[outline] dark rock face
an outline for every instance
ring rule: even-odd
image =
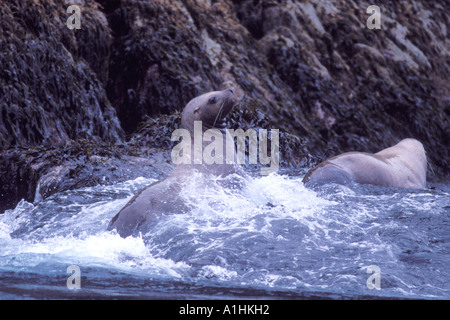
[[[103,162],[91,157],[92,152],[119,165],[124,157],[146,156],[160,152],[169,153],[171,132],[179,125],[179,112],[190,99],[207,91],[234,87],[237,95],[244,97],[227,122],[230,128],[280,128],[282,165],[296,170],[335,154],[353,150],[374,152],[407,137],[418,139],[424,144],[430,163],[429,177],[433,179],[449,179],[450,105],[450,57],[448,1],[380,1],[381,29],[368,29],[366,8],[373,3],[365,1],[308,1],[158,0],[77,1],[82,10],[81,29],[69,30],[65,24],[68,16],[66,3],[45,0],[8,0],[0,3],[0,205],[0,210],[14,206],[22,197],[32,202],[37,186],[52,185],[49,189],[58,191],[95,182]],[[109,183],[127,176],[109,175]],[[40,197],[49,196],[51,191],[42,191]],[[74,170],[83,161],[84,170]],[[126,142],[124,131],[131,139]]]
[[[389,146],[406,137],[414,137],[425,144],[435,175],[448,175],[448,148],[444,147],[449,137],[449,67],[448,19],[442,12],[449,8],[445,1],[428,2],[418,1],[411,5],[408,1],[385,2],[381,5],[382,17],[382,30],[371,30],[366,27],[368,2],[340,1],[281,2],[269,1],[201,1],[185,0],[168,3],[163,1],[121,1],[106,14],[117,36],[112,47],[111,75],[107,94],[127,124],[125,129],[132,132],[145,116],[180,110],[186,101],[202,92],[232,85],[248,98],[249,104],[262,111],[270,121],[270,125],[304,138],[310,150],[322,157],[350,150],[371,151]]]
[[[66,26],[66,21],[69,16],[66,12],[67,7],[61,2],[45,1],[11,1],[0,2],[0,178],[0,211],[12,207],[23,198],[32,201],[35,196],[35,191],[42,176],[53,172],[55,188],[51,188],[54,192],[75,185],[68,177],[67,172],[74,173],[73,168],[64,163],[68,160],[68,153],[63,151],[78,139],[88,139],[94,142],[107,141],[112,144],[121,141],[123,133],[115,111],[108,99],[104,88],[108,75],[108,58],[111,39],[110,32],[106,19],[96,3],[87,2],[83,8],[83,23],[86,28],[79,30],[69,30]]]
[[[135,149],[132,144],[128,145],[119,144],[113,145],[80,139],[62,148],[45,146],[24,148],[20,147],[12,148],[1,153],[0,162],[2,184],[0,186],[0,211],[14,207],[22,198],[31,201],[38,201],[61,191],[98,185],[109,185],[121,181],[131,180],[141,176],[156,179],[161,179],[171,172],[170,156],[153,149],[147,152]]]
[[[105,62],[109,51],[110,34],[106,19],[94,3],[84,8],[83,22],[87,27],[83,30],[69,30],[65,25],[68,15],[64,3],[49,1],[8,1],[1,4],[0,39],[0,145],[2,149],[18,145],[49,143],[55,145],[62,145],[78,138],[98,138],[113,142],[121,140],[122,131],[114,110],[105,93],[101,80],[106,81],[108,66]]]

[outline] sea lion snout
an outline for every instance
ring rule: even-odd
[[[224,100],[229,99],[235,100],[234,99],[234,92],[232,88],[229,88],[222,91],[218,91],[224,95]]]
[[[182,114],[182,128],[189,129],[192,133],[194,121],[202,121],[204,129],[215,128],[213,127],[219,128],[223,126],[222,123],[224,119],[232,109],[235,104],[234,96],[234,92],[232,88],[229,88],[222,91],[215,91],[206,93],[191,100],[186,106]]]

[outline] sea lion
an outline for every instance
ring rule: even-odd
[[[183,213],[188,209],[181,194],[186,183],[192,176],[193,170],[197,170],[208,175],[225,176],[238,171],[236,163],[228,164],[224,161],[220,164],[207,164],[202,161],[197,161],[194,151],[195,144],[194,139],[196,134],[194,129],[200,126],[202,133],[210,129],[223,127],[223,120],[236,103],[233,97],[233,89],[206,93],[191,100],[184,108],[181,118],[181,126],[190,136],[192,140],[189,145],[192,146],[192,160],[187,163],[178,164],[167,178],[149,185],[132,198],[112,219],[107,230],[117,230],[120,236],[125,237],[147,231],[146,227],[160,215],[167,214]],[[205,145],[205,140],[199,145],[202,149]],[[222,140],[226,140],[225,132],[223,132]],[[225,157],[226,149],[222,155]],[[226,143],[222,144],[227,148]]]
[[[352,152],[344,153],[329,159],[321,163],[308,171],[302,182],[307,186],[320,185],[328,183],[347,184],[353,182],[361,184],[369,184],[387,187],[408,188],[425,188],[426,184],[426,179],[427,161],[425,151],[422,144],[418,141],[414,139],[409,138],[401,141],[397,144],[373,154],[361,152]]]

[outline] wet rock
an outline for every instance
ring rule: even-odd
[[[423,141],[430,163],[429,178],[434,179],[449,179],[450,105],[450,55],[448,1],[385,1],[381,3],[381,30],[366,28],[368,1],[226,0],[154,0],[76,1],[82,8],[82,29],[70,30],[64,26],[67,16],[65,4],[46,0],[9,1],[0,3],[0,165],[2,202],[12,207],[22,197],[32,201],[39,186],[38,196],[45,197],[57,190],[101,182],[102,176],[110,183],[131,175],[119,168],[140,159],[150,159],[148,174],[155,174],[151,166],[162,166],[156,170],[163,173],[170,164],[171,132],[179,126],[179,113],[189,100],[203,92],[233,87],[242,102],[228,120],[228,127],[280,129],[282,164],[290,173],[301,172],[313,163],[338,153],[354,150],[371,152],[382,149],[408,136]],[[103,174],[111,164],[119,174]]]
[[[116,70],[108,83],[108,93],[124,122],[127,131],[131,132],[149,115],[156,119],[159,113],[169,114],[180,111],[191,98],[202,92],[232,86],[253,101],[253,105],[270,119],[268,125],[302,138],[315,155],[321,158],[349,150],[371,151],[387,147],[406,137],[413,137],[424,142],[433,170],[431,176],[445,176],[449,174],[447,165],[448,151],[441,152],[449,136],[448,109],[448,64],[448,21],[441,11],[447,6],[444,0],[435,2],[415,1],[413,8],[405,1],[382,4],[382,30],[371,30],[366,27],[368,2],[342,1],[249,1],[187,1],[122,2],[106,14],[117,35],[112,48],[111,70]],[[438,21],[429,18],[437,16]]]
[[[69,16],[66,12],[67,7],[62,2],[44,1],[11,1],[1,2],[0,36],[0,148],[4,149],[16,145],[38,145],[42,143],[50,143],[58,145],[64,145],[77,138],[97,138],[113,142],[122,140],[122,130],[114,110],[107,97],[102,83],[108,76],[108,60],[110,36],[106,19],[95,2],[88,1],[79,3],[83,8],[83,28],[79,30],[69,30],[66,26],[66,20]]]
[[[132,145],[101,143],[80,139],[63,148],[48,146],[42,146],[29,148],[17,147],[0,153],[0,173],[2,180],[0,187],[0,212],[13,207],[22,199],[32,202],[38,202],[58,192],[97,185],[108,185],[133,179],[143,176],[149,178],[160,179],[170,173],[172,169],[170,158],[163,150],[154,148],[148,153],[143,152]]]

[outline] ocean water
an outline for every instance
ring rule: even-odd
[[[135,237],[122,238],[113,231],[106,231],[109,221],[138,191],[155,180],[142,178],[110,186],[98,186],[58,193],[37,204],[21,201],[16,208],[0,215],[0,299],[298,299],[450,299],[450,185],[436,184],[426,190],[408,190],[367,186],[349,186],[330,185],[314,190],[306,189],[301,182],[302,177],[277,174],[240,178],[238,187],[223,187],[223,177],[206,184],[203,174],[195,174],[186,187],[185,198],[191,209],[188,213],[162,216],[151,225],[148,232]],[[71,272],[70,266],[76,266],[80,274]]]

